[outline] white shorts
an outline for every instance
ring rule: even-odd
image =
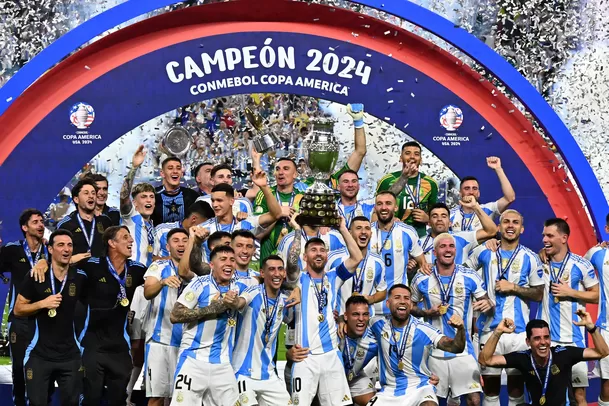
[[[435,387],[431,385],[427,385],[419,388],[407,389],[407,394],[400,396],[394,396],[385,392],[380,392],[368,402],[368,406],[418,406],[423,403],[430,401],[439,404],[435,393]]]
[[[526,332],[521,333],[503,334],[500,338],[496,348],[495,355],[504,355],[512,352],[523,351],[528,349],[526,342]],[[480,366],[480,371],[482,376],[500,376],[501,374],[502,368],[487,367]],[[481,351],[485,344],[494,332],[490,331],[489,332],[485,332],[480,335],[480,349]],[[507,368],[506,371],[507,375],[520,375],[521,373],[517,369],[511,368]]]
[[[356,376],[353,379],[349,384],[349,388],[351,393],[352,398],[372,393],[375,393],[374,384],[373,380],[369,377],[362,371]]]
[[[458,397],[462,395],[477,392],[481,392],[480,373],[478,363],[472,355],[449,358],[438,358],[431,356],[428,359],[428,365],[430,370],[439,377],[439,382],[437,386],[437,395],[445,399],[449,394],[449,388],[451,397]]]
[[[145,356],[144,363],[146,394],[147,397],[160,398],[170,398],[172,394],[175,369],[176,369],[179,347],[175,347],[150,341],[145,345]]]
[[[294,405],[309,406],[317,393],[320,406],[339,406],[352,404],[349,387],[342,362],[342,354],[338,351],[331,351],[324,354],[319,354],[315,355],[309,354],[305,360],[293,364],[292,371],[292,401]]]
[[[572,388],[585,388],[589,386],[588,375],[588,365],[586,361],[582,361],[572,366]],[[573,343],[562,343],[553,341],[551,344],[553,347],[559,345],[565,347],[570,346],[574,347],[577,346]]]
[[[230,363],[220,364],[211,364],[207,362],[182,355],[179,358],[174,380],[174,392],[172,397],[171,406],[196,405],[206,404],[204,406],[232,406],[236,404],[239,398],[237,384],[235,377],[234,372]]]
[[[144,329],[148,312],[148,307],[150,303],[144,296],[143,284],[135,289],[128,316],[128,332],[131,340],[138,340],[146,338],[146,333]]]
[[[600,375],[601,379],[609,379],[609,358],[607,357],[606,357],[598,361],[597,368],[598,374]],[[605,341],[609,343],[609,334],[606,330],[598,328],[600,329],[600,331],[601,335]]]
[[[363,369],[363,371],[372,381],[374,385],[379,379],[378,357],[374,357]]]
[[[287,391],[285,384],[277,375],[273,374],[266,380],[259,380],[244,376],[237,376],[238,389],[239,393],[239,399],[241,406],[259,405],[262,406],[285,406],[290,404],[290,396]]]

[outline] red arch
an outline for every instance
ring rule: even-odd
[[[582,204],[564,170],[558,168],[556,158],[525,117],[517,111],[513,104],[490,84],[456,58],[422,38],[384,22],[349,11],[296,2],[278,2],[271,0],[260,0],[245,7],[239,2],[213,4],[160,15],[121,30],[96,42],[70,57],[51,70],[22,94],[0,118],[0,127],[4,130],[0,136],[0,165],[21,140],[49,113],[60,103],[78,90],[110,70],[140,56],[179,42],[223,33],[257,31],[276,31],[306,33],[354,43],[393,57],[429,76],[452,91],[481,114],[501,135],[522,159],[546,195],[556,216],[568,219],[572,227],[572,247],[575,252],[582,253],[595,243],[595,235]],[[392,35],[384,35],[389,30]]]

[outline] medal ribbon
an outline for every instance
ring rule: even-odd
[[[352,220],[359,205],[359,202],[356,201],[356,203],[354,209],[350,212],[348,216],[347,216],[345,212],[341,207],[342,204],[340,199],[338,199],[336,203],[336,205],[340,213],[345,219],[347,228],[349,228]]]
[[[357,293],[361,293],[363,288],[363,276],[365,272],[365,268],[369,257],[367,254],[366,256],[360,263],[361,265],[363,261],[363,263],[362,267],[360,269],[359,276],[357,270],[356,268],[353,278],[352,293],[357,292]]]
[[[440,276],[438,272],[435,263],[432,269],[432,271],[439,284],[440,292],[441,296],[442,304],[449,304],[450,292],[452,291],[452,287],[454,283],[456,274],[456,268],[452,273],[450,281],[446,290],[445,290]]]
[[[550,262],[550,271],[552,278],[552,282],[557,283],[559,283],[561,277],[564,272],[565,269],[571,254],[569,250],[566,256],[563,261],[560,267],[557,276],[554,272],[554,269]]]
[[[305,231],[301,229],[301,234],[305,241],[306,242],[308,242],[311,237],[308,236]],[[321,235],[319,230],[318,230],[316,235],[315,238],[320,238],[321,240]]]
[[[125,288],[126,280],[128,273],[128,268],[125,262],[125,275],[124,279],[121,279],[113,265],[108,257],[106,257],[107,262],[109,271],[119,284],[119,294],[116,296],[119,302],[122,300],[127,298],[126,287]]]
[[[429,233],[427,235],[422,246],[423,253],[426,254],[433,249],[433,242],[434,240]],[[427,245],[430,240],[431,240],[431,243],[428,247]]]
[[[412,324],[412,317],[411,317],[405,330],[405,333],[402,335],[400,344],[399,345],[399,351],[398,348],[398,341],[396,337],[395,329],[392,322],[390,320],[391,331],[394,342],[394,348],[398,357],[398,363],[401,361],[405,353],[409,334]]]
[[[377,248],[377,254],[381,253],[383,249],[385,244],[392,235],[392,232],[396,224],[396,222],[394,222],[391,228],[388,232],[387,235],[383,241],[383,243],[378,247]],[[379,227],[377,230],[377,243],[380,242],[382,235],[382,231]],[[377,223],[377,228],[378,226],[378,221]]]
[[[509,280],[507,276],[506,278],[506,273],[509,273],[509,269],[516,258],[521,248],[520,243],[513,252],[508,261],[505,268],[503,269],[501,253],[500,255],[501,247],[495,252],[497,260],[498,272],[496,279],[497,281],[503,279]]]
[[[228,232],[232,234],[233,231],[236,224],[236,223],[234,216],[230,225],[229,230]],[[214,217],[216,227],[216,231],[223,231],[219,222],[218,221],[217,217]]]
[[[83,234],[90,249],[92,248],[93,240],[94,240],[96,221],[95,216],[93,216],[92,224],[91,228],[91,232],[90,237],[84,225],[84,223],[79,213],[78,212],[76,216]]]
[[[550,370],[552,363],[552,352],[550,351],[549,359],[548,364],[546,368],[546,373],[545,377],[544,382],[542,382],[532,355],[531,353],[530,355],[531,363],[534,371],[539,381],[543,386],[542,387],[542,394],[541,398],[545,398],[545,396],[547,389],[550,374]]]
[[[318,289],[316,283],[308,271],[307,270],[307,275],[308,275],[312,283],[315,290],[316,297],[318,301],[318,310],[319,314],[323,314],[323,311],[327,304],[327,293],[325,289],[324,283],[325,279],[325,273],[321,279],[321,289]]]
[[[349,373],[353,372],[353,368],[355,363],[355,351],[352,356],[350,342],[351,341],[349,337],[345,335],[345,342],[346,358],[344,355],[343,358],[346,368],[349,372]],[[355,348],[357,348],[357,342],[356,340]]]
[[[45,256],[47,254],[46,249],[46,248],[42,242],[36,254],[35,258],[33,258],[31,251],[27,242],[27,241],[24,240],[22,244],[25,254],[32,268],[34,268],[35,264],[39,261],[42,256],[43,250],[44,249]]]
[[[210,279],[212,283],[220,295],[221,299],[224,295],[221,290],[219,286],[212,275],[210,275]],[[233,318],[235,316],[236,312],[235,310],[227,310],[226,312],[229,316],[229,318]],[[228,290],[233,290],[231,289],[233,286],[233,282],[235,281],[235,277],[233,276],[230,281],[229,284]],[[236,275],[236,273],[233,274]]]
[[[410,185],[408,184],[407,183],[405,189],[413,203],[414,207],[418,209],[419,208],[420,200],[420,191],[421,177],[420,172],[417,176],[416,190],[412,191]]]
[[[459,210],[462,217],[462,220],[461,231],[471,231],[470,229],[474,220],[476,216],[475,213],[472,213],[471,217],[470,217],[468,222],[466,224],[467,219],[465,214],[462,208],[460,206]]]
[[[147,234],[147,238],[149,246],[153,247],[154,245],[154,227],[152,223],[152,219],[148,222],[144,221],[144,224],[146,228]]]
[[[49,267],[50,273],[50,282],[53,296],[54,295],[56,294],[55,282],[55,278],[52,266]],[[62,292],[66,284],[68,277],[67,272],[66,274],[60,288],[59,293],[63,293]]]
[[[262,284],[263,300],[264,298],[266,321],[265,319],[264,337],[265,341],[269,339],[273,326],[275,322],[277,311],[279,304],[280,295],[278,295],[274,306],[273,307],[272,311],[269,312],[269,301],[264,284]]]

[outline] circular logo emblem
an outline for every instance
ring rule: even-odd
[[[439,118],[441,126],[448,131],[454,131],[458,129],[461,125],[463,121],[463,115],[462,110],[458,107],[454,105],[448,105],[443,107],[440,113]]]
[[[94,110],[92,106],[88,104],[83,102],[75,103],[70,110],[70,122],[78,129],[82,130],[88,128],[93,122],[95,118],[95,114]]]

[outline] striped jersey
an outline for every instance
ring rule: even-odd
[[[428,385],[431,374],[427,367],[428,346],[436,347],[444,336],[439,330],[428,324],[410,316],[407,325],[402,328],[393,328],[391,318],[383,318],[373,323],[370,328],[378,344],[379,372],[381,391],[397,397],[404,395],[410,390]],[[403,364],[400,370],[400,362]]]
[[[467,259],[474,248],[478,246],[478,242],[476,236],[476,231],[467,231],[465,232],[451,232],[450,234],[455,238],[456,246],[455,264],[463,264]],[[425,236],[420,238],[418,241],[425,255],[425,258],[428,263],[432,263],[435,261],[434,248],[434,242],[435,238],[428,234]]]
[[[337,305],[336,309],[340,315],[344,314],[346,301],[355,293],[363,295],[372,295],[379,291],[387,291],[387,284],[385,278],[385,267],[379,255],[368,250],[364,258],[357,267],[353,277],[344,282],[338,293]],[[334,269],[348,258],[349,254],[347,248],[343,248],[333,252],[328,256],[328,269]],[[377,303],[378,310],[382,312],[382,303]],[[371,306],[371,317],[374,312],[373,306]]]
[[[235,198],[234,203],[232,207],[233,211],[233,215],[236,216],[240,212],[245,212],[249,216],[253,215],[253,207],[251,201],[248,199],[243,197],[241,198]],[[204,195],[196,199],[196,201],[202,201],[209,204],[210,207],[212,207],[211,195]]]
[[[339,341],[339,348],[342,354],[343,363],[346,375],[349,378],[357,376],[371,360],[377,356],[378,350],[377,340],[376,340],[369,327],[360,338],[352,338],[347,335]]]
[[[347,228],[349,228],[353,218],[360,216],[366,217],[370,220],[375,208],[375,199],[369,199],[361,200],[357,201],[355,205],[346,206],[342,203],[341,199],[338,199],[337,204],[337,208],[340,215],[345,218],[346,222]]]
[[[326,234],[317,233],[316,237],[320,238],[325,242],[328,254],[346,246],[341,234],[337,231],[332,229]],[[292,231],[285,236],[280,242],[278,246],[277,253],[284,261],[287,265],[287,261],[292,244],[294,240],[296,231]],[[301,241],[301,248],[300,252],[299,265],[301,269],[305,268],[304,256],[305,254],[305,246],[307,242],[311,237],[306,234],[304,230],[299,230],[302,234]]]
[[[369,245],[369,250],[379,255],[384,263],[385,267],[385,275],[388,290],[395,284],[403,283],[408,286],[408,280],[406,272],[409,256],[416,257],[424,253],[418,243],[418,236],[414,228],[397,220],[389,231],[383,231],[379,229],[377,222],[372,223],[372,233]],[[383,303],[383,312],[388,315],[389,311],[385,303]]]
[[[152,223],[145,221],[141,214],[137,212],[133,204],[128,215],[122,215],[122,224],[128,227],[130,233],[134,241],[132,248],[132,254],[130,258],[147,266],[151,264],[153,260],[153,253],[156,242],[156,237]]]
[[[170,230],[177,228],[182,228],[181,222],[177,221],[176,222],[164,223],[160,224],[155,227],[155,244],[153,252],[154,255],[160,257],[169,257],[169,251],[167,247],[167,236]]]
[[[180,360],[189,357],[213,364],[219,364],[230,363],[234,345],[235,332],[237,321],[237,315],[235,311],[227,311],[215,318],[184,324],[182,338],[180,346]],[[247,287],[240,282],[231,282],[229,286],[218,286],[211,274],[194,278],[181,293],[177,302],[190,309],[207,307],[216,296],[225,294],[229,290],[233,290],[239,294]]]
[[[273,361],[276,353],[276,342],[282,321],[288,317],[288,310],[285,305],[289,296],[281,291],[275,299],[267,296],[264,285],[260,284],[246,289],[241,293],[241,297],[245,299],[247,305],[240,311],[239,320],[236,332],[236,341],[232,359],[232,364],[236,374],[260,380],[266,380],[274,374],[275,365]]]
[[[239,221],[234,217],[232,222],[229,224],[220,224],[215,216],[214,217],[198,225],[209,230],[210,235],[217,231],[224,231],[231,234],[237,230],[246,230],[251,231],[255,236],[265,229],[259,225],[259,220],[260,216],[248,216],[245,220]],[[203,244],[204,250],[204,261],[208,262],[210,251],[206,240]]]
[[[146,319],[147,326],[145,327],[146,335],[146,342],[150,341],[175,347],[180,347],[183,323],[172,324],[170,320],[170,314],[178,298],[179,289],[174,288],[167,286],[163,286],[157,296],[149,301],[148,312]],[[152,278],[160,281],[171,276],[178,276],[177,266],[176,266],[171,259],[154,261],[148,268],[143,279]]]
[[[483,228],[479,219],[475,213],[464,213],[459,205],[450,210],[450,216],[451,228],[453,232],[466,231],[475,231]],[[497,201],[486,203],[481,205],[481,209],[492,219],[494,220],[500,216]]]
[[[551,262],[543,265],[543,275],[545,283],[543,299],[537,313],[537,318],[541,318],[547,321],[550,327],[550,334],[552,342],[565,343],[572,343],[581,348],[585,347],[585,334],[584,327],[579,327],[573,324],[573,320],[578,319],[575,314],[580,308],[585,310],[585,306],[576,301],[560,300],[557,304],[549,289],[551,281],[556,279],[551,275],[556,275],[562,282],[568,284],[572,289],[583,291],[598,285],[599,281],[591,263],[583,257],[571,253],[563,262]]]
[[[308,272],[301,272],[297,283],[301,290],[301,303],[295,306],[295,343],[310,349],[311,354],[321,354],[336,350],[338,346],[337,325],[334,318],[333,311],[335,307],[339,289],[344,282],[353,276],[342,263],[336,268],[323,274],[322,278],[312,278]],[[317,297],[321,295],[321,302]]]
[[[474,299],[479,299],[487,295],[486,288],[480,276],[473,270],[456,264],[452,275],[448,276],[439,275],[435,270],[430,276],[419,272],[411,282],[411,298],[414,303],[422,302],[424,308],[429,309],[442,304],[448,304],[448,311],[442,316],[431,318],[426,318],[425,321],[433,326],[450,338],[454,338],[457,330],[448,324],[448,320],[455,314],[464,320],[466,335],[466,346],[462,354],[455,354],[436,349],[432,350],[431,354],[436,357],[451,358],[463,355],[475,355],[469,331],[472,324],[473,314],[472,304]]]
[[[607,273],[604,268],[609,267],[609,250],[598,246],[593,247],[586,253],[585,258],[590,261],[597,272],[600,285],[599,290],[599,298],[598,315],[596,325],[600,328],[606,330],[609,328],[609,324],[607,308],[607,302],[609,299],[609,291],[607,290],[609,287],[609,269]]]
[[[520,244],[516,250],[508,251],[500,249],[496,253],[482,245],[475,249],[464,265],[475,270],[482,270],[482,279],[486,287],[488,296],[496,304],[494,316],[489,316],[481,313],[477,323],[478,329],[482,332],[489,332],[494,330],[505,317],[514,320],[516,333],[524,332],[529,319],[530,310],[527,302],[515,295],[508,295],[496,292],[495,287],[496,281],[503,279],[523,287],[530,287],[539,286],[544,284],[542,265],[538,255]],[[501,263],[501,272],[498,268]],[[500,263],[497,258],[501,258]]]

